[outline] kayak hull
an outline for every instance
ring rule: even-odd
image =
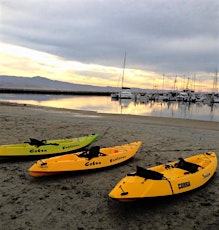
[[[40,160],[30,167],[29,170],[30,175],[35,177],[40,176],[45,176],[53,174],[68,172],[74,171],[78,171],[96,169],[112,166],[123,162],[129,159],[134,156],[140,147],[142,143],[140,142],[134,142],[120,146],[116,146],[108,148],[101,148],[99,151],[99,155],[91,158],[87,155],[82,152],[79,152],[75,154],[68,154],[64,155]]]
[[[197,171],[193,170],[192,172],[189,168],[180,168],[177,161],[145,169],[140,174],[135,172],[128,175],[119,181],[109,194],[110,198],[116,199],[120,201],[131,201],[143,198],[160,197],[184,193],[198,188],[204,185],[211,179],[215,172],[217,168],[217,155],[213,152],[206,153],[200,154],[190,157],[183,159],[188,162],[193,164],[189,164],[193,166],[197,165]]]
[[[42,145],[39,146],[28,143],[17,144],[7,145],[1,145],[0,148],[0,157],[17,157],[38,156],[42,156],[60,154],[64,154],[81,149],[89,145],[96,140],[99,136],[98,134],[92,134],[90,135],[74,138],[55,140],[48,140],[43,142],[41,141]]]

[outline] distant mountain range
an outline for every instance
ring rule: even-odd
[[[77,91],[86,91],[107,92],[116,92],[119,90],[117,87],[105,86],[107,87],[102,87],[90,85],[77,84],[60,81],[54,80],[50,80],[50,79],[38,76],[33,77],[29,78],[29,77],[8,76],[4,75],[0,75],[0,89],[32,89],[37,90],[35,89],[46,90],[56,90]],[[142,91],[142,89],[136,88],[132,88],[133,91]]]

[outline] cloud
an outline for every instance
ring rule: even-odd
[[[167,73],[180,74],[186,74],[200,72],[214,72],[218,66],[219,60],[218,55],[219,51],[218,38],[219,18],[218,14],[219,10],[219,4],[217,0],[192,0],[188,1],[180,0],[172,0],[168,1],[162,0],[87,0],[43,0],[26,0],[18,1],[9,0],[5,1],[1,1],[2,14],[1,19],[1,41],[52,54],[69,61],[76,61],[88,64],[94,64],[107,66],[122,67],[123,57],[126,50],[127,54],[127,68],[146,70],[156,72],[159,74]]]

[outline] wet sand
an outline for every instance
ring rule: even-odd
[[[51,229],[55,230],[66,229],[110,229],[122,230],[153,229],[217,229],[219,225],[219,168],[215,175],[206,185],[199,189],[182,195],[156,199],[143,200],[132,203],[121,203],[108,197],[109,193],[119,180],[127,174],[135,170],[137,165],[144,167],[148,167],[196,154],[214,150],[219,155],[219,123],[217,122],[138,116],[129,115],[103,114],[92,112],[50,108],[6,103],[0,102],[0,145],[6,144],[21,143],[27,141],[31,138],[42,139],[58,139],[81,136],[97,132],[101,136],[93,145],[99,145],[103,147],[108,147],[134,141],[142,140],[143,144],[137,154],[130,160],[118,166],[101,170],[71,173],[42,178],[34,178],[29,175],[28,169],[36,160],[32,159],[18,160],[0,160],[0,229]]]

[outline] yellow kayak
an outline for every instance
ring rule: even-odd
[[[68,154],[64,155],[41,160],[37,161],[33,166],[29,168],[30,175],[35,177],[46,176],[53,174],[68,172],[72,171],[87,170],[101,168],[111,166],[125,161],[129,159],[134,156],[140,147],[143,142],[137,141],[139,142],[134,142],[118,146],[106,148],[101,148],[97,146],[92,147],[89,151],[79,152],[75,154]]]
[[[42,141],[34,139],[30,139],[30,142],[23,143],[19,144],[3,145],[0,146],[0,157],[18,157],[23,156],[21,157],[30,156],[41,156],[45,155],[64,154],[69,153],[73,151],[78,150],[85,147],[89,145],[96,140],[99,136],[98,134],[93,134],[89,135],[80,137],[67,139],[53,140],[42,140]]]
[[[118,183],[109,194],[110,198],[116,199],[120,201],[131,201],[142,198],[156,197],[165,196],[183,193],[197,188],[203,185],[212,177],[216,170],[217,166],[217,155],[213,152],[206,153],[200,154],[183,159],[181,158],[177,161],[153,167],[147,169],[141,167],[137,167],[137,171],[128,175],[122,179]]]

